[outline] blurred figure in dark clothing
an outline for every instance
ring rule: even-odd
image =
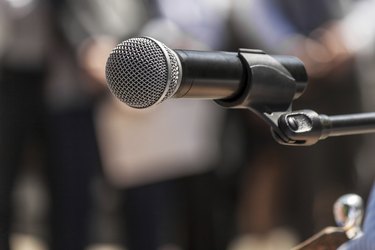
[[[125,191],[124,196],[126,235],[125,246],[130,249],[224,249],[225,245],[217,246],[214,207],[215,191],[213,169],[219,159],[219,137],[223,114],[222,109],[209,102],[193,100],[182,100],[166,103],[157,107],[151,112],[147,110],[132,110],[109,99],[98,112],[98,125],[106,174],[114,183]],[[151,19],[141,27],[135,36],[144,35],[154,37],[172,47],[192,49],[223,48],[225,43],[219,39],[224,36],[229,6],[228,1],[153,1],[157,8],[149,10]],[[119,37],[114,34],[115,39],[123,40],[125,36]]]
[[[16,178],[23,160],[26,146],[38,145],[43,157],[43,163],[51,196],[50,217],[51,226],[49,245],[50,249],[84,249],[87,244],[88,221],[90,209],[90,182],[94,169],[99,169],[100,163],[92,117],[93,92],[80,78],[80,73],[75,52],[67,42],[66,37],[60,27],[57,12],[62,5],[55,1],[34,0],[25,2],[13,1],[0,1],[1,6],[8,31],[0,59],[0,120],[0,198],[0,249],[10,250],[9,240],[12,222],[12,193]]]
[[[0,139],[0,249],[10,250],[9,242],[12,222],[12,191],[24,154],[26,145],[30,144],[30,140],[36,138],[44,144],[47,139],[46,125],[47,119],[44,98],[44,84],[46,80],[51,30],[50,21],[50,10],[48,4],[43,1],[30,1],[21,6],[15,1],[0,1],[3,21],[3,26],[6,31],[0,58]]]
[[[286,54],[298,56],[305,64],[309,77],[309,85],[305,93],[294,105],[293,109],[308,108],[328,115],[352,113],[357,113],[361,111],[360,85],[357,76],[357,71],[352,57],[348,56],[348,49],[343,46],[344,42],[336,37],[337,28],[335,22],[346,17],[352,8],[359,1],[331,1],[255,0],[234,0],[233,25],[241,47],[255,47],[260,48],[271,54]],[[280,213],[282,221],[286,219],[285,225],[293,226],[303,239],[308,237],[315,231],[332,224],[331,206],[337,197],[346,192],[356,191],[357,183],[355,164],[356,157],[362,144],[362,139],[357,136],[328,139],[308,148],[297,148],[279,149],[272,140],[265,144],[265,136],[261,139],[264,145],[263,149],[271,152],[284,152],[278,156],[278,167],[272,168],[277,172],[281,172],[283,183],[288,183],[292,187],[285,191],[281,205],[286,213]],[[278,226],[277,219],[270,223],[267,219],[258,225],[254,223],[259,217],[256,212],[253,216],[247,217],[248,225],[245,231],[252,232],[262,231],[262,225],[268,224],[270,228]],[[243,197],[249,201],[248,208],[255,202],[253,192]],[[258,133],[249,133],[248,141],[257,138]],[[275,193],[278,189],[274,187],[270,193]],[[254,171],[248,175],[257,176]],[[254,122],[250,122],[250,127],[254,127]],[[263,168],[260,172],[268,171]],[[264,182],[270,181],[265,178]]]

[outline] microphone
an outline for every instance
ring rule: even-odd
[[[271,108],[273,112],[278,109],[285,109],[290,106],[291,102],[302,94],[307,84],[307,75],[302,62],[295,57],[285,56],[270,56],[259,50],[240,49],[239,53],[232,52],[212,51],[172,50],[162,43],[150,37],[140,37],[126,40],[115,47],[109,56],[106,66],[106,76],[109,88],[116,97],[129,106],[135,108],[147,108],[160,103],[170,98],[195,98],[216,100],[220,105],[230,107],[263,107],[261,111]]]
[[[281,144],[298,146],[305,145],[311,145],[330,136],[337,136],[375,132],[375,113],[334,116],[321,115],[311,110],[292,111],[292,102],[306,90],[308,77],[303,64],[299,59],[289,56],[271,56],[259,50],[239,49],[238,53],[230,52],[179,50],[173,50],[157,40],[147,37],[128,39],[115,47],[110,54],[106,64],[106,76],[109,88],[115,96],[130,107],[141,109],[153,106],[170,98],[191,98],[212,99],[222,107],[248,109],[260,116],[264,121],[270,125],[273,136]]]

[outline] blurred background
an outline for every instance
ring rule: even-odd
[[[294,109],[307,108],[329,115],[375,111],[375,74],[375,0],[106,0],[0,0],[0,250],[84,250],[150,250],[205,250],[288,249],[325,227],[334,225],[332,205],[340,195],[354,191],[366,199],[375,174],[374,135],[366,135],[328,139],[310,147],[297,148],[278,145],[273,139],[266,124],[247,110],[225,110],[212,102],[196,100],[171,100],[150,110],[132,110],[115,99],[106,88],[104,66],[109,53],[117,43],[134,36],[150,36],[161,41],[171,48],[236,51],[240,48],[262,49],[271,54],[297,55],[305,64],[310,78],[306,92],[294,105]]]

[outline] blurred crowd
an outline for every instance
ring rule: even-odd
[[[373,149],[375,138],[370,135],[328,139],[310,147],[295,148],[278,145],[272,138],[269,127],[248,110],[225,110],[209,101],[183,99],[171,100],[149,110],[133,110],[116,100],[106,88],[104,68],[109,53],[118,42],[136,36],[151,36],[172,48],[202,50],[236,51],[240,48],[262,49],[271,54],[295,55],[304,62],[309,76],[309,85],[304,95],[292,105],[295,110],[305,108],[329,115],[374,111],[375,75],[375,1],[369,0],[126,0],[0,0],[0,250],[42,249],[65,250],[98,249],[160,250],[289,249],[324,227],[333,225],[332,204],[341,195],[352,191],[366,198],[375,176]]]

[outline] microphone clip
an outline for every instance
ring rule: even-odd
[[[243,62],[246,78],[239,95],[231,99],[227,99],[215,100],[219,105],[230,108],[241,108],[248,109],[260,116],[266,122],[270,125],[272,134],[277,142],[284,145],[301,146],[313,145],[319,141],[330,136],[338,136],[369,133],[375,132],[375,113],[369,113],[329,116],[319,114],[312,110],[308,110],[292,111],[292,105],[293,101],[302,95],[307,86],[308,78],[304,65],[300,60],[294,57],[286,56],[271,56],[259,50],[240,49],[238,55]]]

